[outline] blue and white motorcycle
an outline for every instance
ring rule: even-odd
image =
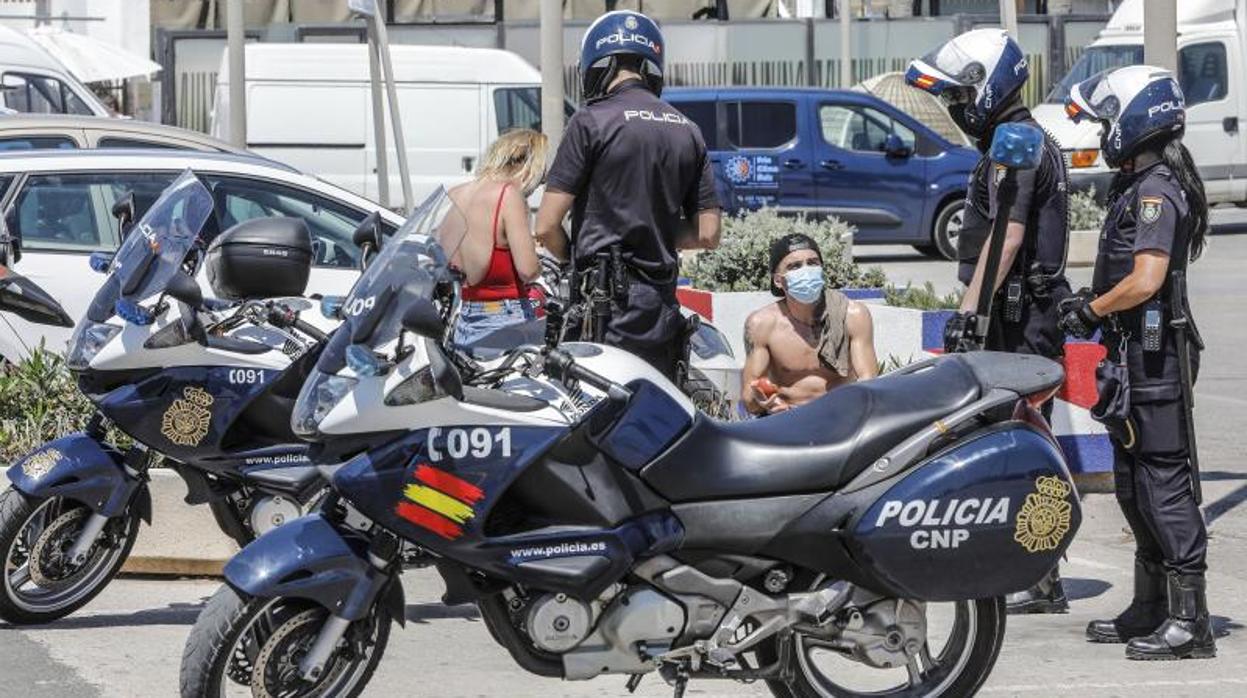
[[[1078,498],[1057,442],[1035,410],[1061,383],[1062,369],[1045,358],[985,353],[939,357],[868,382],[843,387],[800,409],[750,422],[722,423],[698,412],[686,396],[651,367],[623,351],[588,343],[522,347],[484,368],[458,358],[446,340],[459,300],[445,252],[467,227],[461,214],[441,191],[419,208],[363,275],[343,304],[344,324],[327,344],[296,403],[293,427],[313,448],[333,486],[317,512],[268,532],[239,552],[225,567],[226,584],[208,603],[187,640],[180,679],[184,698],[237,695],[356,696],[363,690],[385,650],[392,622],[404,623],[403,546],[414,544],[447,582],[446,604],[476,603],[491,635],[524,670],[566,681],[621,674],[630,686],[656,672],[681,695],[690,679],[763,680],[778,697],[971,695],[991,672],[1005,632],[1004,594],[1028,587],[1045,574],[1073,539],[1081,520]]]
[[[73,334],[66,362],[97,409],[84,431],[53,440],[16,462],[7,472],[11,485],[0,498],[0,618],[13,623],[44,623],[74,612],[101,591],[123,565],[135,541],[140,521],[152,521],[148,468],[160,461],[177,471],[188,484],[187,504],[207,503],[223,531],[243,545],[267,530],[302,515],[325,484],[307,458],[308,446],[291,432],[288,419],[299,390],[326,337],[298,316],[311,303],[301,298],[310,268],[311,243],[304,221],[292,218],[256,219],[211,236],[213,197],[193,173],[187,172],[163,194],[131,231],[114,257],[94,256],[91,266],[109,275]],[[29,313],[32,320],[71,324],[50,298],[36,304],[33,291],[6,284],[0,298],[1,309]],[[205,301],[194,276],[204,263],[218,300]],[[105,437],[110,424],[130,437],[134,444],[124,448]]]

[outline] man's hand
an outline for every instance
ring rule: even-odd
[[[968,331],[973,329],[975,313],[971,311],[960,311],[951,316],[944,327],[943,340],[945,353],[950,354],[959,351]]]
[[[537,215],[535,234],[538,243],[561,262],[569,259],[569,242],[568,237],[562,226],[563,220],[571,209],[575,199],[574,195],[547,188],[543,196]]]
[[[1058,307],[1062,316],[1058,324],[1061,330],[1070,335],[1084,339],[1090,338],[1098,327],[1102,324],[1103,320],[1091,307],[1092,295],[1087,289],[1083,289],[1073,296],[1061,302]]]
[[[757,400],[756,403],[763,411],[763,415],[771,415],[787,411],[793,407],[788,403],[777,393],[764,400]]]

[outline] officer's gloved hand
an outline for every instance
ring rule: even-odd
[[[945,353],[953,353],[958,350],[967,331],[973,327],[973,320],[975,313],[968,311],[960,311],[949,318],[944,328],[943,340]]]
[[[1059,308],[1062,316],[1058,324],[1061,330],[1070,335],[1084,339],[1090,338],[1104,320],[1090,306],[1094,296],[1085,288],[1072,297],[1060,303]]]

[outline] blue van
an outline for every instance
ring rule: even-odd
[[[979,156],[976,151],[950,142],[890,104],[864,92],[794,88],[667,88],[662,96],[700,127],[711,154],[722,202],[729,211],[770,206],[786,212],[836,216],[856,226],[855,244],[908,243],[927,254],[954,259],[968,180]]]

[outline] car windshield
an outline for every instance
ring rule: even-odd
[[[1093,46],[1085,50],[1074,65],[1060,82],[1055,85],[1045,101],[1051,103],[1062,104],[1074,85],[1110,68],[1141,64],[1143,60],[1143,47],[1139,45],[1108,45],[1104,46]]]
[[[443,189],[438,188],[410,217],[396,233],[385,240],[380,253],[370,263],[345,299],[341,313],[351,327],[350,340],[352,344],[363,344],[376,349],[398,337],[403,314],[415,299],[431,299],[436,285],[451,278],[447,250],[453,254],[464,239],[467,229],[466,218]]]
[[[93,301],[88,315],[94,322],[102,322],[115,313],[118,302],[123,300],[137,304],[161,294],[200,240],[200,235],[213,211],[213,197],[194,173],[187,170],[170,186],[131,229],[107,268],[109,276]]]

